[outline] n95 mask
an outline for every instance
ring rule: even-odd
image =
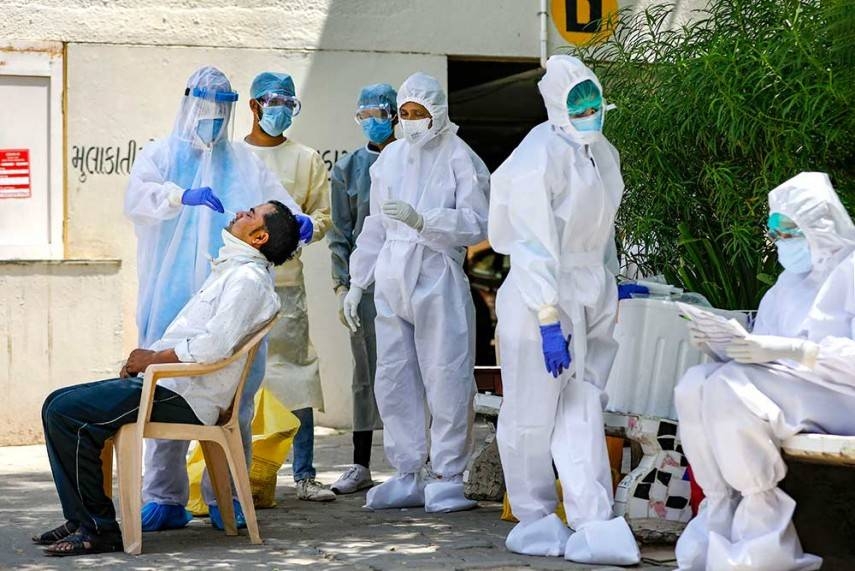
[[[415,143],[422,138],[429,129],[432,118],[424,118],[426,119],[410,120],[401,120],[401,124],[404,136],[409,143]]]

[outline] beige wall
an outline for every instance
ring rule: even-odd
[[[36,10],[28,0],[3,0],[3,17],[0,21],[0,38],[56,40],[72,42],[313,50],[317,49],[438,54],[456,54],[531,57],[538,53],[538,0],[426,0],[410,3],[386,0],[244,0],[238,3],[221,0],[113,0],[106,2],[87,0],[41,0]]]
[[[77,382],[108,377],[117,373],[122,346],[122,331],[120,287],[120,261],[103,260],[98,262],[86,261],[44,262],[0,262],[0,444],[26,444],[42,440],[40,412],[44,397],[55,388]]]
[[[35,10],[30,0],[3,0],[0,36],[3,40],[50,40],[104,44],[125,44],[305,50],[334,50],[514,58],[539,56],[539,0],[424,0],[413,2],[394,0],[243,0],[239,3],[221,0],[114,0],[99,2],[88,0],[41,0]],[[705,4],[706,0],[671,0],[678,8],[676,14],[684,18],[689,16],[692,10]],[[619,7],[638,10],[662,0],[618,0]],[[567,44],[549,24],[550,49]]]

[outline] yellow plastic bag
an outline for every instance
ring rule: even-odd
[[[271,508],[276,505],[274,498],[277,473],[286,459],[300,425],[299,420],[266,389],[262,388],[255,396],[255,413],[252,423],[252,464],[250,468],[250,479],[254,506],[258,509]],[[190,481],[190,497],[186,508],[195,516],[203,516],[208,514],[208,507],[203,499],[201,491],[201,481],[205,466],[203,454],[200,446],[196,443],[188,459],[187,468]]]
[[[507,492],[505,492],[503,500],[503,508],[500,520],[517,523],[518,519],[513,515]],[[567,522],[563,502],[559,500],[555,512],[564,524],[566,525]],[[560,480],[556,480],[556,489],[558,499],[563,498],[563,494]]]

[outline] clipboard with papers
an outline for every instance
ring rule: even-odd
[[[693,322],[695,328],[703,332],[708,338],[706,344],[713,353],[721,360],[730,360],[726,353],[726,348],[734,339],[743,338],[749,335],[748,331],[735,319],[729,319],[717,314],[693,305],[680,302],[676,302],[680,314],[683,318]]]

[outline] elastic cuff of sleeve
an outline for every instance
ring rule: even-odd
[[[181,206],[182,202],[181,203],[182,199],[185,189],[183,189],[177,185],[171,182],[167,182],[163,184],[167,187],[167,199],[170,206],[175,207]]]
[[[190,352],[189,343],[190,339],[184,339],[174,347],[174,351],[181,362],[195,362],[194,358]]]
[[[555,306],[543,306],[538,310],[537,315],[540,325],[547,325],[559,322],[560,320],[560,316],[558,310]]]
[[[820,350],[820,346],[816,343],[809,341],[804,341],[804,356],[801,363],[811,369],[815,368]]]

